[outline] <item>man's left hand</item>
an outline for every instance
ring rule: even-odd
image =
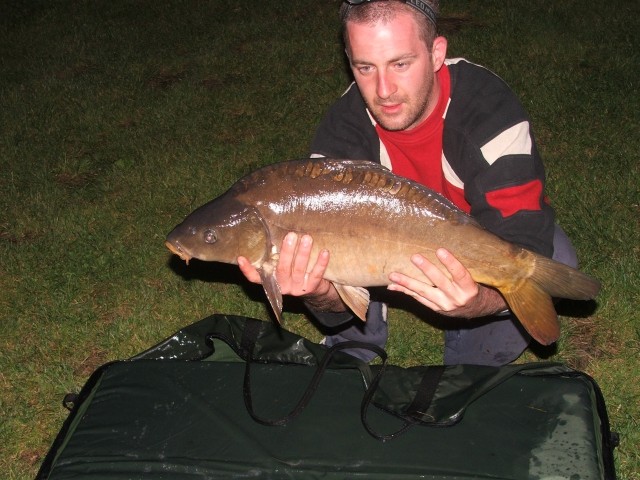
[[[396,272],[391,273],[389,277],[392,283],[388,286],[388,290],[403,292],[429,308],[444,315],[463,318],[471,318],[480,317],[497,313],[506,309],[508,305],[498,291],[475,282],[470,273],[448,250],[441,248],[437,250],[436,255],[444,270],[434,264],[421,255],[417,254],[411,257],[412,262],[422,273],[426,278],[415,278]]]

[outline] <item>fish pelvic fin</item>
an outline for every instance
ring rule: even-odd
[[[259,270],[264,291],[274,313],[278,323],[282,323],[283,300],[280,288],[274,273],[266,273],[265,270]]]
[[[366,315],[370,300],[370,295],[368,290],[363,287],[356,287],[333,283],[339,295],[343,301],[352,311],[355,315],[363,321],[366,321]]]
[[[540,255],[533,255],[533,267],[529,276],[513,288],[500,290],[511,309],[525,328],[535,340],[544,345],[549,345],[558,339],[560,332],[558,319],[553,300],[555,298],[566,298],[576,300],[589,300],[596,297],[600,289],[600,282],[594,278],[578,270]]]

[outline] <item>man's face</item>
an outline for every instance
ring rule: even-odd
[[[405,13],[398,13],[391,21],[372,24],[348,22],[347,29],[350,47],[348,53],[355,80],[372,115],[383,128],[394,131],[411,129],[421,123],[433,109],[437,101],[439,90],[435,81],[434,70],[440,68],[441,63],[434,61],[434,57],[418,34],[418,29],[413,18]]]

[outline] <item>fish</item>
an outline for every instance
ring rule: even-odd
[[[313,239],[312,259],[322,250],[330,251],[330,259],[324,277],[333,284],[347,307],[364,322],[370,298],[367,287],[388,286],[390,272],[399,272],[415,277],[417,270],[409,258],[418,253],[437,265],[436,250],[441,247],[450,251],[467,269],[476,282],[498,290],[521,324],[537,342],[547,346],[559,339],[560,329],[553,299],[589,300],[595,298],[600,289],[600,282],[587,274],[500,238],[484,228],[473,218],[441,195],[418,183],[396,175],[380,164],[365,160],[312,158],[285,161],[260,168],[239,179],[223,194],[193,211],[167,235],[165,246],[188,264],[189,259],[236,264],[239,256],[246,257],[259,272],[265,294],[279,322],[282,314],[282,296],[275,274],[281,244],[286,233],[309,234]]]

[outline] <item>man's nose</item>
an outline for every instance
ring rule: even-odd
[[[386,99],[390,97],[394,94],[397,88],[393,79],[392,75],[385,72],[379,72],[377,80],[377,94],[379,98]]]

